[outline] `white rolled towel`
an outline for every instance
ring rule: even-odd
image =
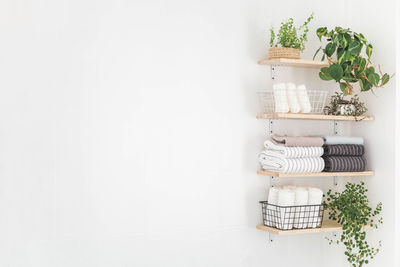
[[[298,98],[297,93],[297,89],[295,84],[293,83],[287,83],[286,85],[286,89],[289,107],[291,113],[299,113],[301,109]]]
[[[294,216],[294,207],[295,193],[293,190],[287,189],[281,189],[283,190],[279,190],[278,199],[278,204],[280,212],[280,217],[277,223],[276,227],[280,229],[287,230],[289,230],[293,228]]]
[[[275,108],[275,112],[285,113],[289,112],[289,107],[286,90],[286,86],[285,83],[277,83],[273,85],[274,99]]]
[[[310,113],[312,109],[309,97],[307,91],[306,86],[303,84],[297,86],[297,95],[301,108],[301,112],[304,113]]]
[[[308,203],[308,190],[304,187],[296,187],[295,192],[295,198],[294,205],[297,206],[303,206],[301,207],[296,207],[295,212],[294,224],[293,227],[296,228],[300,229],[307,228],[308,225],[305,219],[306,213],[306,206]]]
[[[322,204],[323,195],[323,191],[321,189],[317,188],[309,188],[308,191],[308,205],[318,205]],[[313,207],[309,207],[309,214],[308,227],[311,228],[316,228],[321,222],[320,212],[320,207],[316,206],[311,206]]]
[[[276,206],[271,206],[273,205],[277,205],[278,203],[278,196],[280,189],[279,187],[271,187],[269,190],[268,198],[268,202],[266,214],[266,222],[267,226],[275,227],[278,216],[276,208]]]

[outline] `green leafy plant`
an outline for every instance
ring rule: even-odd
[[[373,47],[371,43],[366,39],[362,33],[356,33],[348,29],[337,27],[333,30],[328,31],[326,27],[317,28],[317,36],[321,42],[322,37],[326,37],[327,43],[325,47],[321,47],[316,51],[314,58],[321,49],[323,53],[322,60],[327,59],[330,66],[321,68],[319,75],[322,80],[334,80],[340,84],[340,88],[345,95],[353,94],[353,84],[358,82],[362,92],[372,90],[373,87],[380,88],[389,82],[391,77],[386,73],[382,73],[379,66],[378,74],[376,69],[371,62],[371,58]]]
[[[355,95],[348,100],[345,99],[345,95],[342,93],[335,92],[335,93],[331,98],[330,104],[325,107],[323,112],[327,115],[342,115],[340,109],[341,105],[345,105],[345,109],[346,113],[345,115],[358,117],[364,115],[367,111],[367,109],[364,103],[360,101],[358,95]],[[351,108],[348,106],[351,106],[355,108]]]
[[[305,43],[307,42],[307,34],[309,31],[308,25],[314,16],[313,12],[300,27],[295,27],[293,18],[289,18],[288,20],[282,22],[279,30],[276,35],[274,29],[275,28],[271,27],[270,32],[270,47],[278,47],[295,48],[304,51],[305,47]]]
[[[374,210],[371,208],[366,194],[368,190],[365,188],[365,184],[362,182],[358,184],[347,183],[343,192],[333,192],[330,189],[327,194],[327,198],[324,204],[329,211],[329,219],[337,221],[342,226],[343,230],[340,239],[336,240],[327,238],[330,244],[336,243],[338,244],[342,243],[345,247],[345,254],[349,263],[354,267],[360,267],[368,263],[380,250],[381,243],[379,240],[379,247],[375,248],[371,247],[366,240],[366,233],[363,227],[368,226],[378,228],[378,224],[382,224],[382,218],[376,221],[374,219],[382,211],[382,203],[377,204]]]

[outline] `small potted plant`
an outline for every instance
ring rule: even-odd
[[[364,103],[360,101],[358,95],[356,95],[352,96],[349,100],[345,99],[344,93],[340,93],[336,92],[332,97],[331,95],[331,101],[329,105],[324,108],[324,114],[327,115],[335,115],[354,116],[357,120],[368,111]]]
[[[371,62],[371,56],[373,49],[372,44],[366,39],[362,33],[357,33],[350,30],[339,27],[329,31],[325,26],[317,29],[317,35],[320,41],[325,37],[327,41],[325,47],[321,47],[316,51],[314,58],[321,49],[323,53],[322,62],[326,57],[329,63],[329,67],[322,67],[319,73],[320,78],[327,81],[334,80],[339,83],[340,88],[344,95],[351,95],[354,89],[353,84],[358,83],[362,92],[371,90],[373,92],[373,87],[380,88],[389,82],[390,78],[389,74],[381,72],[380,67],[377,70]]]
[[[313,18],[314,14],[312,13],[301,26],[295,27],[293,18],[289,18],[288,20],[281,22],[281,25],[277,34],[276,34],[274,29],[275,28],[271,27],[270,32],[270,38],[269,59],[282,58],[300,59],[300,54],[305,48],[305,44],[307,41],[307,34],[309,31],[308,25]]]
[[[361,267],[368,263],[380,250],[381,242],[377,248],[371,247],[366,238],[366,234],[365,227],[369,227],[378,228],[378,224],[382,224],[382,217],[374,221],[375,217],[379,215],[382,209],[382,203],[378,203],[376,207],[372,208],[369,203],[368,198],[366,194],[368,190],[365,188],[365,184],[362,182],[358,184],[347,183],[343,192],[334,192],[330,189],[327,193],[326,200],[324,203],[329,214],[329,219],[336,221],[341,225],[343,230],[340,238],[336,240],[327,238],[330,244],[334,243],[338,244],[342,243],[345,247],[345,254],[351,267]]]

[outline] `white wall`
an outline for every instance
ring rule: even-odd
[[[376,45],[376,58],[387,71],[394,72],[395,66],[391,57],[394,46],[382,39],[384,32],[374,24],[385,25],[394,19],[394,12],[373,14],[357,21],[353,16],[353,7],[340,0],[328,9],[322,1],[289,1],[229,0],[211,1],[155,0],[149,1],[5,0],[0,2],[0,160],[0,266],[75,266],[308,266],[347,266],[341,249],[329,246],[323,235],[298,236],[277,238],[272,246],[267,243],[268,235],[255,229],[261,218],[258,201],[266,198],[267,178],[254,175],[258,167],[256,156],[265,137],[265,122],[254,119],[259,107],[255,92],[270,87],[269,69],[256,64],[257,60],[266,56],[268,29],[271,23],[277,25],[283,17],[292,17],[302,22],[312,10],[316,13],[307,50],[303,56],[310,58],[319,44],[313,33],[318,26],[332,26],[348,23],[366,34]],[[371,111],[377,114],[377,122],[357,128],[343,123],[342,133],[354,132],[367,138],[369,150],[377,154],[371,155],[371,164],[378,172],[370,181],[374,201],[382,199],[385,203],[385,225],[375,238],[383,238],[384,250],[371,266],[391,266],[394,253],[390,233],[394,226],[394,161],[381,155],[394,155],[394,149],[380,137],[377,126],[393,138],[392,121],[383,119],[394,110],[394,83],[384,89],[388,92],[371,104]],[[281,122],[276,125],[277,132],[291,134],[322,134],[332,132],[332,125],[324,122]],[[316,70],[289,70],[278,79],[306,82],[309,87],[332,89],[337,85],[320,82]],[[331,180],[311,179],[296,182],[331,187]],[[372,14],[373,8],[363,7]],[[389,38],[394,41],[393,30]]]

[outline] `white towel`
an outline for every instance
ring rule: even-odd
[[[312,109],[309,97],[307,91],[306,86],[303,84],[297,86],[297,95],[301,108],[301,112],[304,113],[310,113]]]
[[[306,188],[302,187],[296,187],[295,190],[295,198],[294,205],[297,206],[304,206],[302,207],[296,207],[295,213],[294,224],[294,228],[300,228],[298,229],[306,228],[308,225],[305,219],[306,213],[306,207],[303,207],[308,204],[308,191]]]
[[[289,230],[293,228],[294,216],[295,206],[294,208],[295,193],[293,190],[285,189],[281,189],[280,191],[279,189],[278,200],[278,206],[282,206],[278,209],[280,209],[280,217],[277,223],[277,228],[285,230]]]
[[[270,140],[266,140],[264,143],[264,147],[268,150],[278,153],[287,158],[291,158],[312,157],[319,157],[323,155],[324,151],[325,150],[321,147],[289,147],[278,145],[273,142]]]
[[[324,139],[326,145],[348,144],[361,145],[365,144],[364,143],[364,141],[362,137],[356,137],[338,136],[325,136]]]
[[[321,189],[317,188],[309,188],[308,191],[308,205],[320,205],[322,202],[323,195],[323,191]],[[309,215],[310,219],[308,222],[308,227],[311,228],[316,228],[321,222],[321,218],[319,215],[319,207],[315,206],[309,208]]]
[[[259,161],[261,165],[264,170],[275,171],[283,173],[311,173],[320,172],[325,168],[325,163],[322,157],[300,158],[288,159],[278,154],[279,153],[274,154],[269,151],[264,151],[259,154]]]
[[[277,205],[278,203],[278,196],[280,189],[281,188],[274,187],[270,187],[268,197],[267,213],[266,218],[267,216],[267,226],[275,227],[276,226],[276,222],[278,215],[276,209],[276,207],[271,205]]]
[[[301,108],[299,102],[297,94],[297,89],[295,84],[293,83],[287,83],[286,85],[286,89],[287,95],[290,111],[292,113],[299,113]]]
[[[286,90],[286,85],[283,83],[277,83],[273,85],[274,96],[275,112],[285,113],[289,112],[289,107]]]

